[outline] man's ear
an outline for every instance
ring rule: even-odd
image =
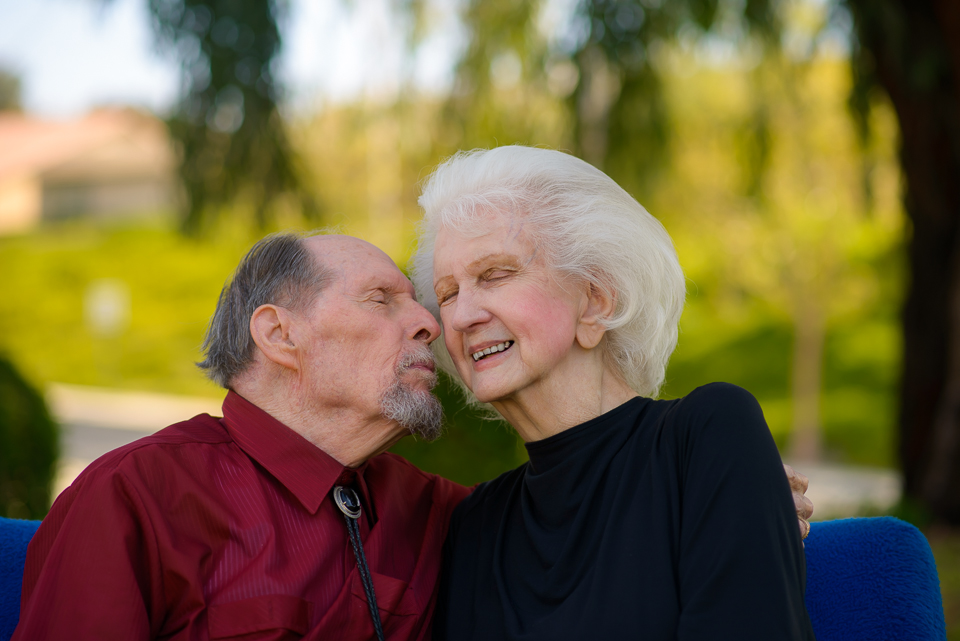
[[[250,331],[255,344],[267,359],[283,367],[295,370],[299,368],[299,360],[297,356],[297,346],[291,336],[294,320],[288,310],[271,304],[260,305],[253,313],[250,322]]]
[[[587,283],[584,292],[586,298],[584,308],[577,326],[576,335],[577,343],[584,349],[593,349],[600,343],[607,329],[604,321],[615,313],[616,302],[614,296],[592,283]]]

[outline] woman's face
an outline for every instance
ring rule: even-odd
[[[445,344],[461,377],[481,402],[501,401],[530,390],[540,390],[561,387],[570,368],[564,366],[576,341],[577,326],[587,302],[582,288],[568,281],[564,287],[556,274],[550,271],[523,229],[522,222],[507,216],[491,214],[485,227],[489,231],[478,237],[466,236],[452,229],[442,228],[436,239],[434,259],[434,285],[440,307]]]

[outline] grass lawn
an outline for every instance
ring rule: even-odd
[[[926,533],[934,554],[940,581],[947,632],[947,641],[960,641],[960,529],[949,530],[931,530]]]

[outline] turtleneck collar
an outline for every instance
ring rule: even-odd
[[[637,409],[639,404],[647,403],[649,399],[637,396],[609,411],[585,422],[542,440],[525,444],[533,473],[538,474],[546,473],[557,467],[597,448],[607,449],[617,441],[612,432],[623,426],[623,416]]]

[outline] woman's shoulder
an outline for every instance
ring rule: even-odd
[[[665,401],[671,405],[666,411],[676,418],[685,417],[698,417],[707,418],[732,412],[739,413],[760,411],[760,407],[755,397],[747,390],[734,384],[723,382],[714,382],[696,388],[683,397],[670,401]]]
[[[713,382],[697,387],[685,396],[678,399],[678,404],[688,411],[697,409],[714,407],[725,408],[733,408],[745,405],[757,405],[756,399],[749,391],[735,384],[724,382]]]
[[[721,382],[715,382],[696,388],[684,397],[664,402],[669,404],[663,415],[666,426],[679,435],[698,438],[713,436],[727,441],[758,434],[769,434],[760,405],[754,396],[743,388],[733,384]]]
[[[455,522],[459,522],[466,518],[484,513],[490,509],[497,510],[519,486],[528,463],[524,463],[523,465],[508,471],[491,480],[483,482],[474,487],[472,491],[456,508],[452,517]]]

